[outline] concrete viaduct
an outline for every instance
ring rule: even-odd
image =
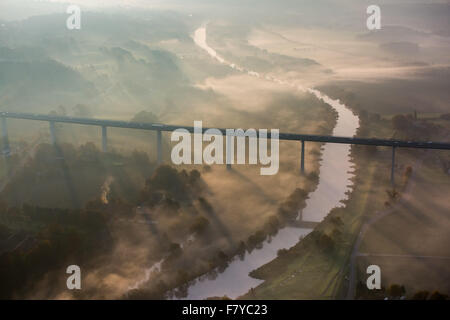
[[[55,123],[66,123],[97,126],[102,127],[102,151],[107,152],[107,128],[110,127],[156,131],[157,151],[157,162],[162,164],[162,131],[172,132],[177,129],[182,128],[194,134],[194,127],[169,125],[154,123],[146,123],[123,121],[100,119],[85,118],[24,113],[0,112],[2,130],[3,146],[3,154],[8,156],[10,152],[6,118],[41,121],[48,122],[50,131],[51,141],[55,145],[57,141],[55,127]],[[305,142],[333,143],[357,145],[392,147],[391,181],[394,186],[394,177],[395,155],[396,148],[416,148],[427,149],[450,150],[450,143],[427,141],[406,141],[387,139],[378,139],[350,137],[311,135],[284,133],[279,133],[279,140],[285,140],[298,141],[301,143],[300,166],[301,173],[305,172]],[[226,129],[219,129],[223,135],[226,135]],[[202,128],[204,133],[209,128]],[[270,131],[266,137],[270,139]],[[229,169],[231,165],[227,165]]]

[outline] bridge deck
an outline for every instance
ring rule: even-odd
[[[193,134],[195,127],[169,125],[154,123],[145,123],[124,121],[100,119],[59,116],[25,113],[0,112],[0,117],[51,122],[70,123],[75,124],[90,125],[106,127],[114,127],[144,130],[159,131],[173,131],[177,129],[185,129]],[[415,148],[433,149],[450,150],[450,143],[427,141],[406,141],[387,139],[376,139],[368,138],[346,137],[332,136],[310,135],[287,133],[279,133],[279,140],[304,141],[362,145],[383,146],[392,147]],[[218,129],[224,135],[226,135],[226,129]],[[203,133],[210,128],[202,128]],[[270,131],[266,137],[271,138]]]

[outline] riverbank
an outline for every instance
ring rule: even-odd
[[[393,193],[390,181],[390,160],[391,152],[389,148],[353,146],[351,154],[355,167],[354,188],[343,208],[336,208],[307,236],[291,249],[280,252],[277,259],[251,272],[251,276],[265,281],[240,298],[245,299],[343,299],[347,297],[350,277],[350,257],[362,225],[376,216],[397,206],[397,200],[404,197],[404,191],[412,171],[419,170],[417,159],[423,156],[425,151],[401,149],[397,151],[395,171],[396,189]],[[383,253],[397,252],[398,241],[394,244],[391,239],[398,238],[398,230],[402,229],[409,219],[391,217],[379,222],[376,231],[370,232],[367,240],[362,243],[363,250],[371,252],[374,248]],[[382,133],[386,138],[394,134],[391,119],[366,113],[356,108],[355,113],[363,115],[358,135],[373,136]],[[395,278],[412,280],[412,277],[402,277],[400,266],[405,266],[405,259],[393,265],[399,267],[394,270],[391,263],[387,263],[386,257],[372,257],[370,255],[357,258],[357,283],[365,282],[365,267],[371,264],[385,263],[390,283],[396,283]],[[407,232],[401,231],[404,238],[408,234],[417,241],[417,228],[426,221],[427,212],[423,211],[423,203],[431,200],[424,191],[414,197],[423,198],[416,207],[418,219]],[[426,169],[420,169],[421,184],[425,181],[430,184],[446,178],[436,178],[438,171],[442,170],[431,157],[427,157]],[[387,236],[385,225],[391,226],[390,221],[396,221],[396,228],[389,228],[391,233]],[[431,255],[439,246],[433,245],[431,250],[422,250],[422,256],[427,252]],[[357,297],[368,293],[357,290]],[[435,275],[433,281],[437,284],[436,279],[444,279]],[[439,218],[441,226],[448,223]],[[436,265],[436,270],[442,270],[442,265]],[[424,263],[419,263],[415,269],[419,269]],[[380,246],[380,236],[385,245]],[[418,286],[410,285],[418,291]],[[410,247],[405,243],[402,248]],[[406,217],[408,210],[403,210]],[[405,254],[404,250],[400,253]]]
[[[385,150],[375,151],[379,154],[375,157],[367,148],[355,147],[352,150],[352,158],[355,165],[355,175],[353,179],[354,186],[349,198],[345,203],[345,207],[333,209],[325,219],[308,235],[291,249],[280,252],[277,259],[253,271],[250,275],[265,282],[240,298],[247,299],[331,299],[340,297],[345,284],[349,258],[354,241],[364,220],[369,218],[373,213],[384,208],[391,200],[386,192],[390,187],[389,175],[386,169],[387,154]]]
[[[271,237],[254,250],[240,259],[234,259],[218,276],[211,279],[199,279],[189,286],[187,299],[202,299],[217,296],[226,296],[234,298],[262,282],[249,276],[250,271],[276,258],[277,252],[281,249],[289,248],[297,243],[299,238],[307,234],[312,230],[292,227],[286,227],[279,230],[275,236]],[[312,193],[306,203],[305,210],[301,211],[303,219],[310,221],[321,221],[333,207],[339,206],[341,201],[347,198],[348,185],[352,176],[349,154],[350,146],[343,145],[325,144],[323,150],[323,156],[321,164],[318,188]],[[207,45],[205,27],[201,27],[195,32],[194,39],[195,43],[212,57],[221,63],[227,65],[231,68],[245,73],[253,77],[275,83],[300,92],[306,92],[313,95],[319,100],[326,103],[338,113],[338,120],[333,130],[333,135],[354,136],[359,125],[359,119],[344,105],[339,102],[328,97],[317,90],[301,87],[292,83],[253,71],[226,61]]]
[[[251,276],[265,281],[261,285],[249,291],[242,299],[329,299],[334,298],[341,293],[344,277],[348,267],[348,262],[353,244],[364,219],[368,219],[369,213],[383,208],[386,196],[386,189],[390,186],[385,162],[388,158],[387,150],[379,150],[375,147],[357,146],[352,146],[351,151],[352,164],[354,164],[353,191],[350,191],[348,200],[344,201],[345,207],[332,209],[327,217],[307,236],[290,249],[282,251],[275,260],[251,272]],[[389,132],[389,124],[380,119],[376,121],[367,121],[367,117],[362,117],[357,135],[379,131],[381,126]],[[352,107],[352,111],[361,116],[359,108]],[[333,96],[333,98],[343,98],[340,96]]]

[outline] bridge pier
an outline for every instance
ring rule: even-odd
[[[158,165],[162,163],[162,134],[161,130],[157,130],[156,132],[157,132],[156,140],[157,144],[157,163]]]
[[[391,173],[391,180],[392,188],[395,189],[395,171],[394,173],[395,165],[395,156],[396,146],[393,146],[392,149],[392,156]]]
[[[106,126],[102,126],[102,151],[106,153],[107,151],[107,128]]]
[[[10,155],[10,150],[8,133],[7,131],[6,118],[2,117],[1,123],[2,127],[2,136],[3,148],[2,152],[5,157],[9,157]]]
[[[305,141],[303,140],[301,140],[301,166],[300,164],[301,170],[301,174],[304,174],[305,172],[305,162],[304,164],[305,158],[305,154],[304,156],[305,150]]]
[[[56,136],[55,124],[54,121],[49,121],[50,134],[51,142],[54,145],[56,145],[57,141]]]

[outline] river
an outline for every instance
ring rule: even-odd
[[[299,241],[300,237],[308,234],[312,230],[292,227],[286,227],[278,231],[277,235],[265,241],[261,247],[246,254],[243,259],[235,258],[230,262],[228,267],[213,280],[205,276],[196,279],[194,284],[189,287],[187,299],[203,299],[213,296],[227,296],[231,298],[236,298],[262,283],[264,281],[249,276],[249,272],[269,262],[275,258],[279,249],[292,247]],[[303,219],[309,221],[320,221],[335,207],[343,206],[342,201],[347,198],[347,193],[352,187],[352,165],[349,145],[333,144],[324,144],[320,166],[320,173],[318,185],[315,191],[311,193],[303,212]],[[216,60],[234,69],[265,80],[274,82],[291,87],[295,90],[299,90],[309,92],[332,107],[338,114],[337,124],[333,130],[333,136],[354,136],[359,126],[359,118],[351,112],[349,108],[337,100],[332,99],[315,89],[297,86],[288,82],[268,75],[264,75],[227,61],[208,45],[206,39],[206,27],[197,28],[194,34],[194,42]]]

